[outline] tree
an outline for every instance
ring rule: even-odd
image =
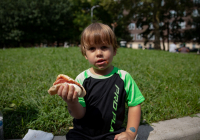
[[[161,5],[161,0],[125,0],[115,1],[111,0],[108,2],[104,1],[105,4],[103,5],[108,5],[107,8],[107,9],[111,9],[110,11],[116,16],[121,14],[125,17],[123,17],[123,21],[126,21],[126,27],[133,21],[137,21],[137,27],[140,28],[144,28],[144,32],[141,33],[143,37],[145,40],[145,44],[148,42],[151,37],[155,36],[155,40],[154,44],[155,44],[154,48],[156,49],[160,49],[160,29],[159,25],[161,16],[161,14],[160,10],[162,6]],[[115,9],[119,11],[119,12],[112,10]]]
[[[124,10],[125,10],[123,5],[121,5],[119,1],[111,0],[102,0],[100,4],[103,8],[110,16],[104,16],[107,17],[107,22],[104,22],[107,24],[112,28],[115,33],[116,37],[117,37],[117,41],[120,42],[122,40],[124,40],[128,42],[132,40],[132,37],[131,37],[127,27],[128,27],[129,23],[130,25],[129,19],[128,21],[125,15],[124,17]],[[115,26],[112,26],[113,25]]]
[[[1,1],[0,2],[0,35],[0,43],[1,47],[5,47],[8,42],[13,43],[15,44],[21,40],[21,36],[22,36],[24,32],[18,29],[18,27],[21,21],[19,20],[17,15],[19,14],[18,11],[17,11],[13,8],[18,4],[17,1],[11,1],[3,0]],[[18,5],[20,5],[20,6],[24,4],[22,0],[22,3]]]
[[[91,24],[91,7],[95,5],[100,5],[100,0],[56,0],[58,1],[50,0],[14,0],[16,1],[8,0],[0,0],[0,28],[0,47],[11,47],[28,46],[32,46],[36,43],[52,43],[56,41],[59,43],[60,42],[68,41],[70,44],[73,43],[78,45],[80,38],[81,33],[85,27]],[[122,17],[115,14],[115,16],[111,15],[102,5],[94,10],[94,15],[93,20],[107,24],[112,28],[111,24],[117,21],[117,25],[115,28],[115,32],[118,38],[117,40],[130,38],[130,37],[126,28],[128,23],[122,20]]]
[[[125,27],[122,22],[122,17],[116,14],[114,15],[105,8],[106,5],[103,4],[102,1],[98,0],[73,0],[72,3],[74,11],[74,18],[73,22],[76,27],[76,33],[78,38],[75,39],[78,41],[80,40],[81,31],[82,32],[84,28],[90,24],[91,24],[91,8],[96,5],[97,5],[101,6],[96,8],[93,11],[93,22],[101,22],[108,25],[112,28],[113,28],[115,33],[118,40],[119,42],[121,39],[125,39],[129,38],[130,41],[130,37],[127,28],[126,29],[127,25]],[[115,29],[110,25],[114,23],[116,23]],[[114,8],[113,10],[115,10]],[[117,9],[116,11],[118,11]]]
[[[90,24],[91,24],[91,8],[96,5],[99,5],[99,7],[95,8],[93,11],[93,22],[101,22],[108,25],[112,28],[111,24],[116,22],[117,23],[114,31],[117,37],[118,41],[122,40],[120,39],[125,39],[129,38],[130,41],[130,37],[127,28],[126,29],[127,25],[126,26],[122,25],[126,22],[123,22],[122,17],[116,14],[114,15],[105,8],[106,5],[102,4],[102,1],[100,0],[71,0],[72,8],[74,12],[73,13],[73,23],[75,28],[74,31],[74,37],[73,39],[77,41],[75,42],[79,42],[82,31]],[[120,7],[119,5],[118,7]],[[116,11],[118,11],[117,9]]]
[[[167,40],[169,35],[169,34],[174,37],[175,35],[175,29],[171,34],[169,27],[170,25],[171,27],[170,21],[172,18],[170,15],[170,10],[174,10],[178,13],[177,18],[177,20],[181,20],[182,15],[183,17],[183,13],[184,9],[189,2],[192,2],[189,0],[138,0],[121,0],[116,1],[110,0],[108,1],[104,0],[104,5],[107,5],[107,10],[112,9],[109,11],[115,15],[118,14],[118,15],[123,12],[124,20],[128,23],[130,23],[134,21],[136,21],[137,28],[141,28],[144,30],[141,34],[142,36],[145,40],[145,44],[154,36],[155,36],[154,47],[156,49],[161,49],[160,44],[160,38],[164,39],[163,40],[163,45],[166,38]],[[112,10],[116,8],[119,12]],[[176,32],[177,30],[180,34],[180,30],[177,29]],[[167,34],[164,32],[168,31],[168,33]]]
[[[13,1],[5,0],[1,0],[0,5],[0,22],[1,28],[0,32],[1,36],[0,45],[3,46],[16,46],[23,45],[28,43],[33,45],[34,43],[38,43],[46,41],[46,42],[63,41],[67,40],[71,38],[70,33],[72,30],[73,25],[72,13],[70,4],[69,0],[56,0],[58,1],[50,0],[19,0]]]
[[[195,0],[194,2],[193,0],[193,4],[190,10],[191,12],[189,13],[191,17],[191,21],[189,21],[189,26],[190,24],[191,28],[190,30],[186,30],[184,33],[184,36],[187,41],[192,41],[197,43],[200,44],[200,34],[199,36],[200,30],[200,2],[199,0]]]
[[[183,29],[185,25],[186,24],[185,19],[188,19],[189,14],[189,10],[191,6],[191,0],[168,0],[167,2],[166,0],[161,11],[163,16],[161,17],[161,21],[162,21],[160,33],[163,43],[164,48],[165,48],[164,43],[167,39],[168,45],[167,49],[168,47],[169,49],[169,40],[173,41],[174,42],[180,42],[184,41],[183,34],[183,33],[185,29]]]

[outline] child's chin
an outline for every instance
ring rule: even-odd
[[[107,67],[100,66],[97,66],[93,67],[94,69],[99,70],[105,70],[106,68]]]

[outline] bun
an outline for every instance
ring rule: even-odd
[[[60,86],[66,83],[69,85],[73,85],[75,89],[75,90],[78,94],[78,97],[84,97],[86,95],[86,91],[85,91],[84,87],[74,80],[68,76],[63,74],[59,74],[61,75],[58,75],[56,81],[54,82],[52,87],[50,87],[50,90],[49,88],[48,92],[50,95],[54,95],[57,94],[58,90]]]

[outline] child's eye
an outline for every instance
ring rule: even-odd
[[[103,51],[104,50],[108,48],[107,46],[103,46],[101,47]]]
[[[94,51],[95,49],[95,47],[91,47],[87,50]]]

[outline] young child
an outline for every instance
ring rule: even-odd
[[[92,67],[86,70],[81,73],[76,77],[76,81],[80,83],[85,89],[87,93],[85,97],[78,98],[73,86],[65,85],[60,87],[58,93],[63,99],[67,103],[69,112],[74,118],[73,123],[75,128],[70,130],[69,131],[66,136],[66,140],[133,140],[136,136],[140,121],[141,111],[140,104],[145,100],[139,89],[129,73],[125,71],[119,69],[113,66],[112,63],[113,58],[116,54],[118,46],[116,40],[115,36],[113,32],[109,26],[99,23],[93,23],[86,28],[83,32],[81,38],[81,49],[82,53],[92,66]],[[125,102],[128,106],[128,120],[126,129],[121,127],[123,123],[125,116]]]

